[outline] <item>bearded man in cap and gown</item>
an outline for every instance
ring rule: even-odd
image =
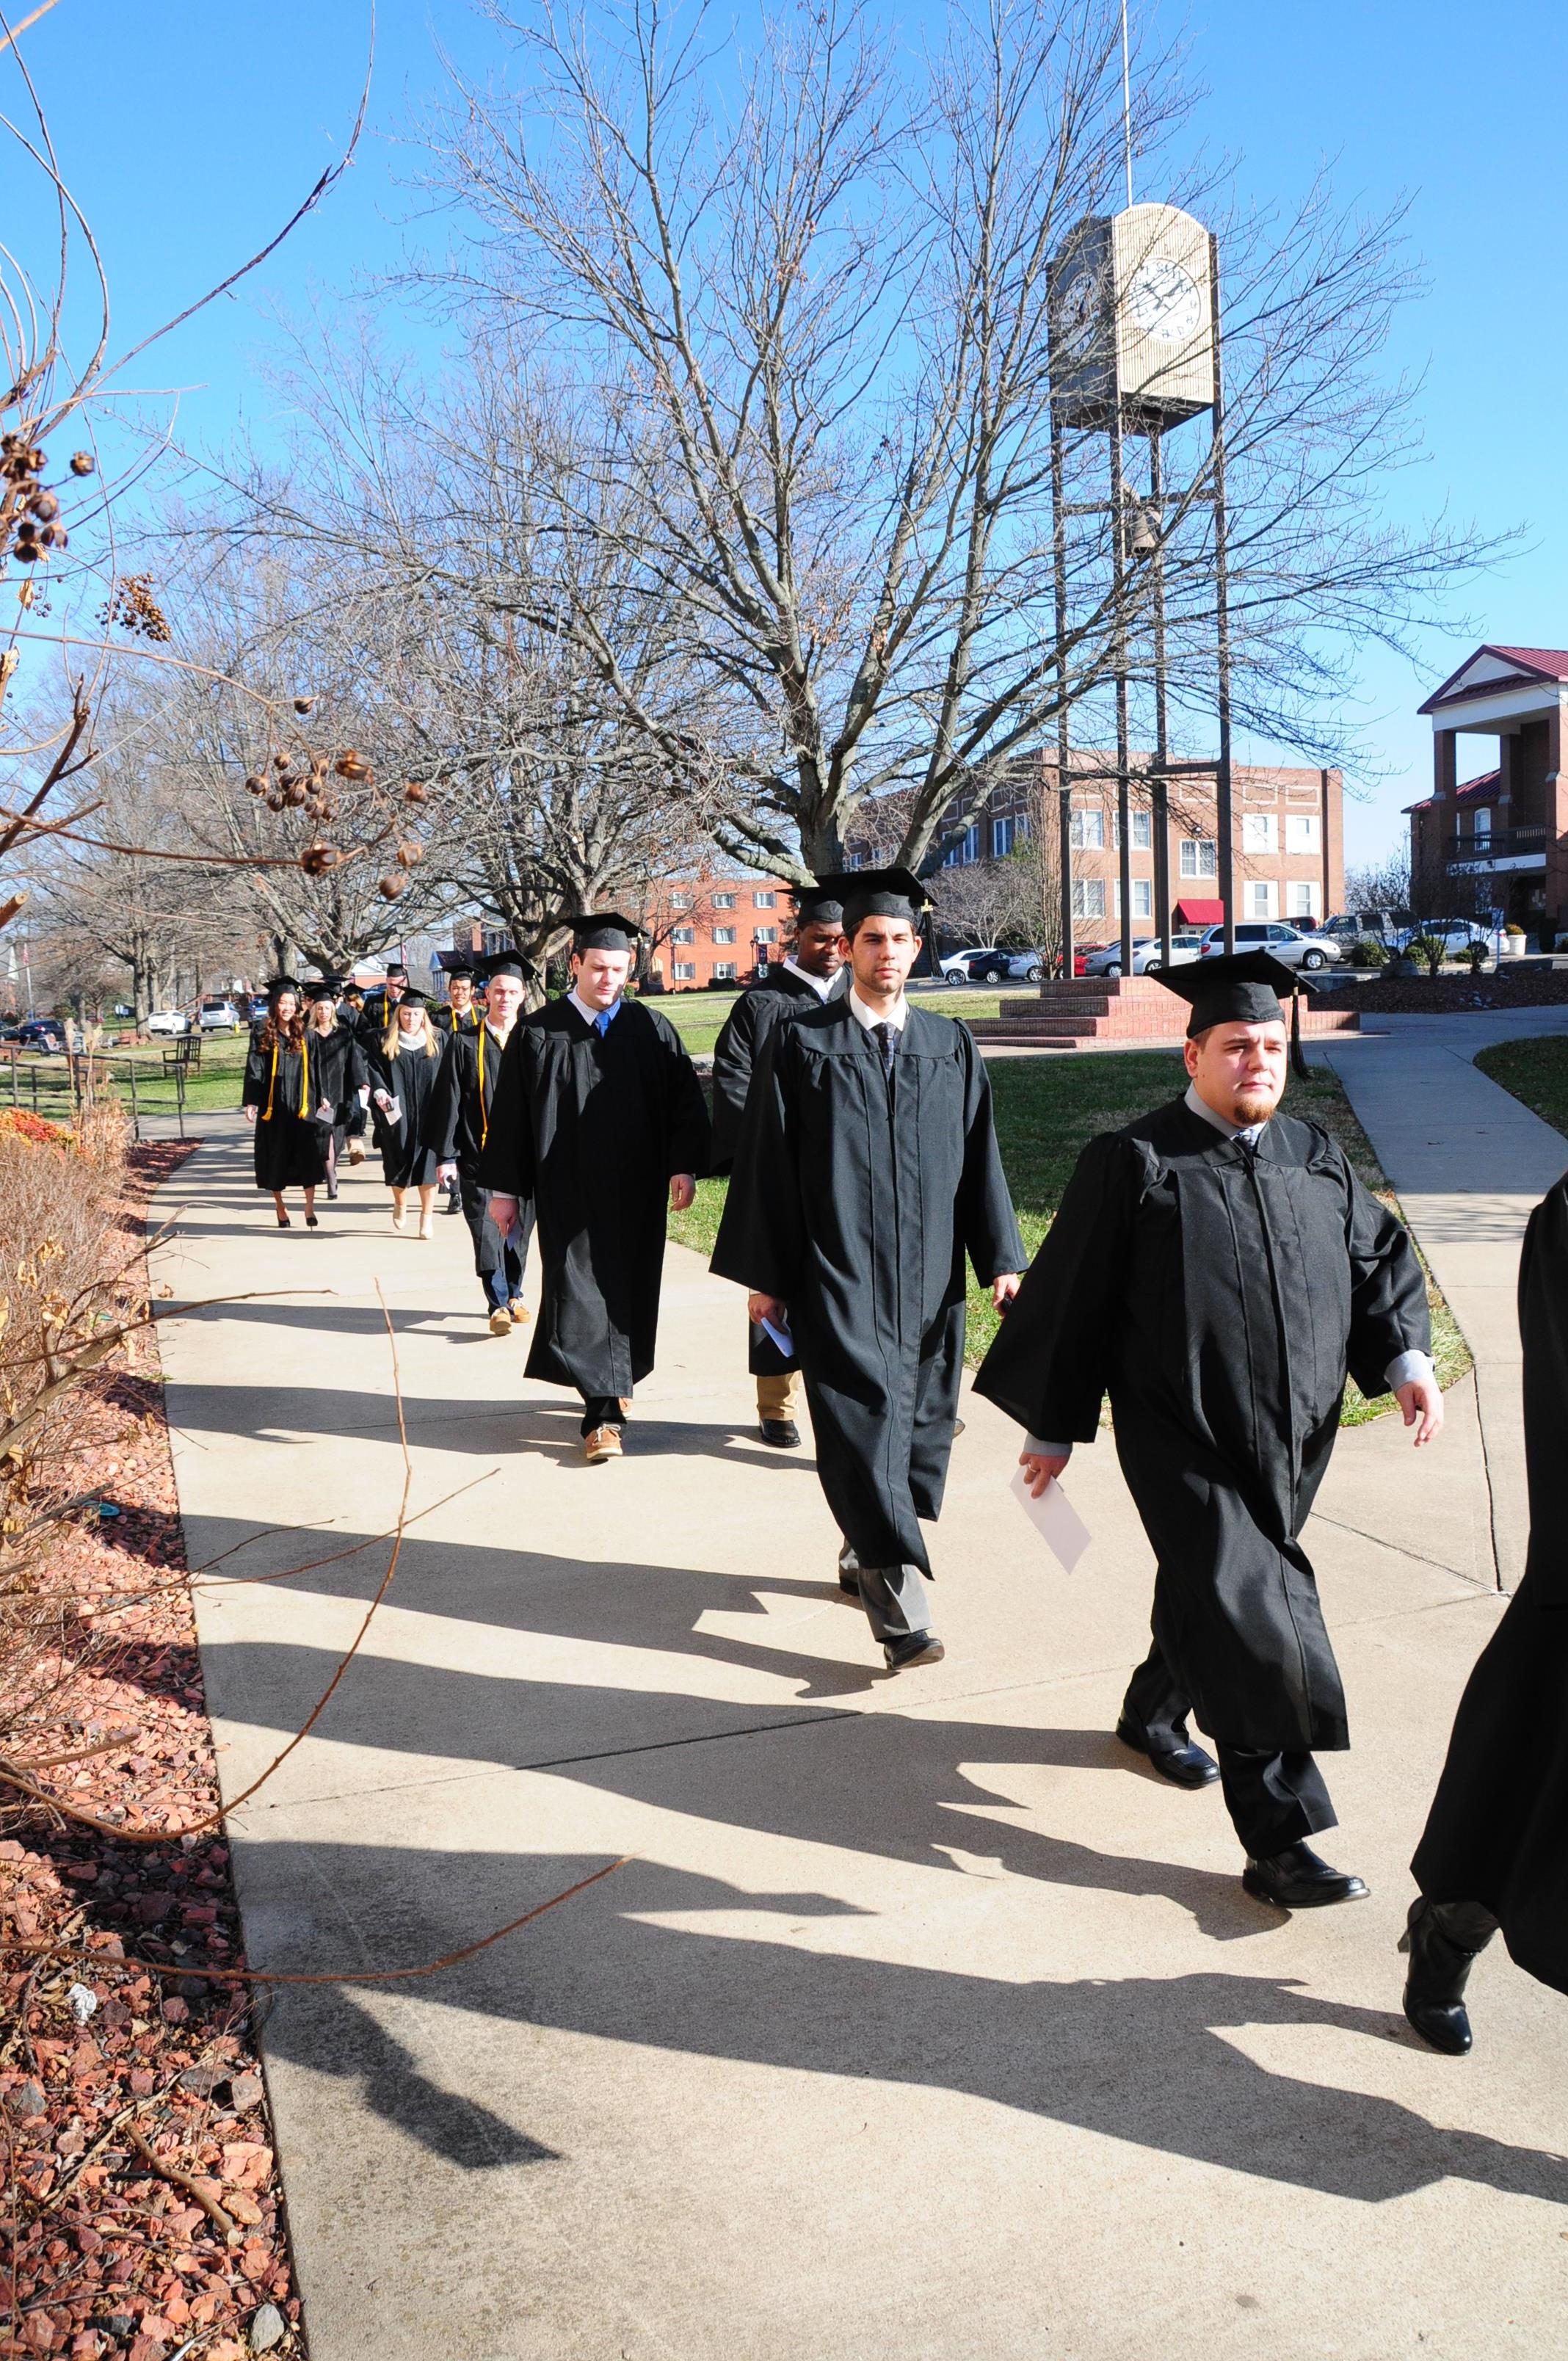
[[[450,1190],[455,1182],[473,1242],[476,1271],[482,1290],[490,1334],[504,1336],[530,1319],[521,1290],[533,1211],[528,1194],[499,1214],[480,1170],[490,1131],[495,1097],[505,1051],[516,1027],[526,987],[522,966],[516,955],[501,953],[487,963],[484,1017],[470,1027],[455,1024],[446,1031],[442,1060],[425,1122],[424,1143],[436,1156],[438,1183]]]
[[[575,924],[568,993],[517,1027],[502,1065],[479,1171],[497,1219],[531,1198],[536,1211],[543,1278],[542,1306],[526,1373],[581,1394],[584,1456],[595,1466],[621,1456],[623,1426],[634,1387],[653,1367],[668,1207],[685,1212],[707,1163],[709,1126],[701,1086],[685,1049],[668,1020],[642,1001],[624,999],[641,928],[614,912],[584,916]]]
[[[1419,1888],[1401,1945],[1410,1956],[1403,2005],[1409,2021],[1435,2049],[1462,2056],[1473,2046],[1464,1991],[1475,1960],[1500,1927],[1514,1961],[1540,1982],[1568,1993],[1568,1543],[1564,1541],[1563,1467],[1568,1422],[1568,1179],[1558,1181],[1530,1216],[1521,1253],[1519,1284],[1526,1464],[1530,1527],[1525,1574],[1469,1679],[1458,1709],[1444,1767],[1412,1865]]]
[[[718,1038],[714,1054],[711,1171],[718,1176],[731,1172],[748,1094],[765,1044],[775,1027],[819,1006],[847,989],[849,974],[843,957],[842,904],[836,891],[807,884],[795,889],[795,936],[787,956],[739,998]],[[801,1439],[796,1421],[800,1386],[799,1361],[783,1353],[761,1324],[751,1322],[749,1363],[755,1383],[760,1433],[763,1442],[778,1449],[797,1447]]]
[[[1290,1909],[1363,1897],[1364,1883],[1324,1863],[1305,1840],[1336,1823],[1314,1752],[1349,1746],[1344,1697],[1301,1532],[1333,1450],[1347,1374],[1369,1398],[1393,1390],[1420,1446],[1442,1425],[1422,1271],[1407,1230],[1355,1178],[1341,1148],[1314,1123],[1278,1114],[1292,1048],[1279,995],[1299,990],[1293,972],[1263,952],[1203,960],[1159,978],[1190,1003],[1185,1093],[1084,1148],[1052,1225],[974,1385],[1028,1430],[1021,1462],[1036,1498],[1095,1434],[1109,1393],[1118,1458],[1157,1559],[1152,1650],[1127,1691],[1116,1735],[1174,1784],[1195,1788],[1218,1777],[1245,1857],[1243,1883],[1254,1897]],[[1190,1712],[1214,1741],[1219,1765],[1189,1738]]]
[[[890,1672],[940,1660],[944,1649],[930,1622],[930,1560],[920,1524],[939,1515],[963,1361],[967,1256],[1002,1309],[1015,1290],[1024,1252],[1000,1159],[986,1069],[966,1027],[909,1003],[904,987],[919,951],[927,894],[908,871],[892,868],[819,881],[841,903],[851,980],[844,995],[773,1029],[748,1097],[712,1268],[748,1288],[750,1314],[790,1339],[803,1371],[823,1490],[843,1537],[839,1585],[861,1600]]]

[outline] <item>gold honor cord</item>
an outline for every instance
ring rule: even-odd
[[[482,1151],[488,1143],[488,1110],[485,1099],[485,1056],[484,1046],[488,1026],[482,1021],[477,1029],[477,1066],[481,1124],[481,1146]]]
[[[268,1102],[262,1117],[263,1122],[272,1120],[280,1050],[276,1037],[273,1041],[269,1075]],[[309,1110],[309,1082],[308,1041],[302,1038],[301,1049],[302,1060],[302,1089],[300,1113],[302,1117],[307,1116]]]

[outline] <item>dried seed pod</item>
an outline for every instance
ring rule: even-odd
[[[390,901],[396,900],[405,892],[408,882],[406,876],[393,873],[382,877],[378,882],[378,889],[382,898]]]
[[[290,767],[290,756],[285,752],[280,752],[272,758],[275,768],[281,772],[286,772]]]
[[[396,857],[400,866],[406,870],[415,866],[423,859],[423,847],[415,841],[404,841],[397,847]]]
[[[267,792],[265,783],[259,778],[253,775],[247,777],[244,783],[246,790],[254,796],[263,796]]]
[[[341,752],[334,766],[337,774],[350,781],[368,782],[372,775],[371,765],[356,749],[348,748]]]
[[[27,505],[32,514],[41,522],[46,523],[53,521],[60,514],[60,505],[57,498],[52,492],[40,489],[30,497]]]
[[[47,455],[39,446],[32,446],[26,455],[27,472],[36,475],[41,474],[47,465]]]
[[[42,554],[35,542],[18,539],[14,546],[13,555],[17,562],[29,565],[37,562]]]
[[[275,812],[280,812],[283,807],[283,797],[276,793],[267,795],[266,800],[269,808]]]
[[[86,477],[95,472],[95,460],[92,455],[83,451],[78,451],[71,456],[70,466],[71,473],[79,477]]]
[[[406,802],[414,804],[422,803],[428,799],[428,787],[422,783],[411,781],[406,783],[403,789],[403,798]]]
[[[317,842],[308,847],[300,855],[300,865],[306,873],[313,876],[322,874],[339,863],[341,856],[333,847]]]
[[[50,522],[44,526],[40,536],[42,543],[48,547],[63,550],[68,544],[68,534],[65,526],[57,522]]]
[[[301,696],[294,698],[293,708],[296,714],[302,716],[307,714],[312,710],[314,701],[313,697]]]
[[[302,783],[291,780],[284,787],[284,802],[291,807],[299,807],[306,802],[306,790]]]

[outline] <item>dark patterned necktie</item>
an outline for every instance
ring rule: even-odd
[[[872,1028],[879,1045],[885,1076],[891,1081],[898,1038],[897,1029],[889,1022],[883,1021],[877,1024]]]

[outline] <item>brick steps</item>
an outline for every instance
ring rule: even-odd
[[[1154,1044],[1184,1038],[1190,1011],[1187,1004],[1151,978],[1135,977],[1077,983],[1046,983],[1034,994],[1003,996],[998,1018],[970,1021],[970,1030],[981,1044],[1069,1050],[1098,1043]],[[1300,1027],[1304,1037],[1319,1037],[1359,1030],[1358,1012],[1303,1001]]]

